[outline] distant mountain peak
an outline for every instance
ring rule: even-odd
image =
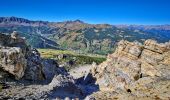
[[[76,23],[80,24],[84,24],[86,23],[78,19],[75,20],[64,21],[66,22],[64,23],[69,23],[67,24],[72,23]]]
[[[74,22],[83,23],[85,23],[81,20],[77,19],[78,20],[74,20]]]

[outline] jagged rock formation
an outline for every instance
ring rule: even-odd
[[[156,41],[150,40],[145,41],[143,45],[137,42],[130,42],[122,40],[118,44],[118,46],[116,50],[113,54],[108,55],[107,60],[98,66],[95,66],[92,70],[94,77],[96,77],[98,83],[101,91],[96,93],[91,96],[91,98],[93,97],[99,99],[99,97],[103,97],[105,94],[105,99],[120,99],[122,100],[126,98],[128,100],[137,99],[135,100],[142,99],[158,99],[169,100],[170,98],[170,42],[164,43],[157,43]]]
[[[39,52],[35,49],[33,49],[27,45],[24,38],[19,37],[19,34],[16,32],[14,32],[10,35],[8,35],[0,34],[0,79],[1,77],[0,84],[1,87],[1,83],[10,85],[9,86],[9,87],[5,89],[0,90],[0,99],[42,99],[49,98],[54,99],[57,97],[63,98],[67,96],[68,97],[76,98],[77,97],[82,97],[83,95],[81,91],[75,84],[73,77],[69,76],[69,75],[64,68],[58,66],[57,62],[54,60],[46,59],[42,59],[40,56]],[[12,79],[9,81],[5,80],[7,79]],[[15,78],[13,81],[13,77]]]
[[[32,49],[31,47],[27,45],[25,39],[19,36],[19,34],[15,31],[10,35],[0,34],[0,68],[1,68],[3,72],[7,72],[7,73],[12,75],[18,80],[22,78],[29,80],[43,80],[46,78],[52,80],[53,77],[55,72],[58,71],[58,64],[54,61],[50,62],[49,60],[45,60],[41,58],[39,53],[36,49]],[[51,68],[52,68],[50,71],[49,70]],[[48,70],[46,70],[47,68]],[[50,78],[49,76],[50,74]],[[4,77],[3,75],[2,77]],[[51,67],[48,67],[49,66]],[[61,74],[61,71],[60,72]]]
[[[11,35],[8,35],[0,34],[0,45],[1,43],[0,52],[0,68],[4,70],[3,71],[7,72],[15,77],[15,79],[21,79],[24,75],[26,79],[35,80],[39,80],[43,79],[42,65],[41,64],[40,55],[36,54],[34,50],[30,50],[32,49],[28,46],[27,46],[24,38],[19,37],[19,35],[18,33],[14,31]],[[24,70],[30,70],[28,71],[24,72],[26,71]]]

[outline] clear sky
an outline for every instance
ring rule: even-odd
[[[33,20],[57,21],[73,20],[78,19],[82,20],[88,23],[99,23],[120,24],[170,24],[170,0],[0,0],[0,15],[1,17],[12,16],[21,17]]]

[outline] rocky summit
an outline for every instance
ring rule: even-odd
[[[101,64],[97,66],[93,66],[91,72],[96,79],[97,79],[96,83],[99,84],[100,91],[96,92],[87,98],[94,98],[98,100],[126,100],[156,100],[169,100],[170,98],[170,42],[164,43],[157,43],[156,41],[152,40],[146,40],[143,44],[136,42],[130,42],[123,40],[119,42],[116,50],[113,54],[109,54],[106,61]]]

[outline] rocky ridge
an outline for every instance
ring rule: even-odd
[[[31,21],[27,19],[14,17],[0,17],[0,24],[1,22],[0,26],[3,24],[7,26],[10,25],[11,26],[15,25],[18,26],[16,25],[29,26],[35,26],[33,27],[38,26],[44,26],[48,24],[48,22],[46,21]]]
[[[170,98],[170,46],[170,42],[164,43],[157,43],[156,41],[152,40],[146,40],[143,45],[137,42],[130,42],[123,40],[118,43],[118,46],[116,50],[113,54],[108,55],[107,60],[98,66],[93,66],[91,72],[96,79],[97,79],[96,83],[99,84],[100,91],[95,93],[88,97],[88,98],[103,99],[112,100],[116,99],[123,100],[126,98],[128,100],[141,100],[145,99],[147,100],[156,99],[169,100]]]

